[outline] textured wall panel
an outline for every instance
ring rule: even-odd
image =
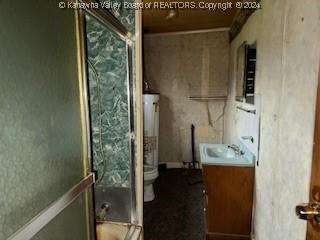
[[[317,80],[319,66],[320,48],[319,42],[320,36],[319,18],[320,14],[320,2],[316,0],[309,1],[307,5],[304,1],[294,0],[290,1],[262,0],[262,10],[257,11],[250,17],[240,33],[231,43],[230,66],[230,85],[225,128],[225,142],[232,143],[238,140],[239,119],[237,115],[235,96],[235,83],[236,55],[237,48],[246,40],[249,44],[257,41],[257,61],[256,92],[261,98],[261,116],[260,163],[256,170],[256,204],[255,231],[257,240],[276,240],[280,239],[301,240],[305,239],[306,227],[306,222],[297,219],[294,209],[296,204],[303,202],[308,202],[308,196],[313,143],[313,137]]]
[[[204,92],[207,90],[207,85],[215,82],[227,89],[228,77],[229,45],[228,32],[209,32],[207,33],[171,35],[146,35],[144,41],[145,61],[145,73],[144,78],[150,82],[152,88],[160,93],[160,123],[159,146],[159,162],[174,162],[191,161],[191,124],[195,124],[195,145],[197,153],[195,158],[199,159],[198,147],[199,143],[219,143],[222,141],[223,129],[223,122],[224,100],[189,100],[191,86],[200,86]]]
[[[128,117],[129,105],[128,107],[127,77],[128,71],[127,67],[128,55],[127,57],[126,43],[93,18],[87,17],[87,42],[90,97],[91,119],[93,147],[93,154],[94,167],[98,172],[99,182],[111,186],[129,186],[130,172],[129,141],[129,122]]]
[[[0,1],[0,43],[1,47],[0,60],[0,106],[1,110],[0,119],[1,126],[0,145],[0,239],[5,239],[63,194],[83,178],[83,162],[78,79],[77,70],[77,56],[74,12],[70,10],[61,11],[58,7],[58,1],[4,1]],[[84,219],[77,213],[83,211],[83,204],[74,208],[74,224],[79,228],[85,229]],[[69,219],[61,218],[61,232],[69,230],[63,228]],[[47,235],[52,234],[53,229],[48,228]]]

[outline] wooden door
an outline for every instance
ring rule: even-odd
[[[310,203],[320,202],[320,73],[319,71],[318,84],[317,94],[316,111],[315,129],[314,138],[313,157],[312,170],[310,189]],[[309,218],[307,230],[307,240],[320,240],[320,223],[317,221],[320,220],[320,215],[316,214],[314,217]]]

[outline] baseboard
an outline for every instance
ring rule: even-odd
[[[206,240],[249,240],[252,238],[248,235],[245,235],[231,234],[215,233],[207,233],[206,238]]]
[[[160,162],[158,166],[163,165],[167,166],[164,168],[169,169],[179,169],[181,168],[188,169],[188,163],[180,162]],[[201,164],[196,164],[197,169],[202,169],[202,168]],[[190,164],[192,164],[191,161]]]
[[[181,162],[162,162],[158,164],[166,164],[166,167],[169,169],[173,169],[184,168],[184,164]]]

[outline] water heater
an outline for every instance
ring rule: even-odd
[[[143,103],[144,111],[143,109],[144,119],[144,128],[143,126],[144,134],[144,164],[150,166],[158,167],[158,157],[159,135],[159,100],[160,96],[156,92],[151,94],[143,94]]]

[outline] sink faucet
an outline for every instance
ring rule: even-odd
[[[230,148],[234,150],[235,152],[239,152],[240,149],[239,146],[238,146],[234,144],[230,145],[228,145],[228,148]]]
[[[239,156],[244,154],[243,151],[240,150],[239,146],[238,146],[234,144],[230,145],[228,145],[228,148],[231,148],[235,153],[235,154]]]
[[[242,136],[241,138],[244,140],[250,140],[253,144],[254,142],[254,138],[251,136]]]

